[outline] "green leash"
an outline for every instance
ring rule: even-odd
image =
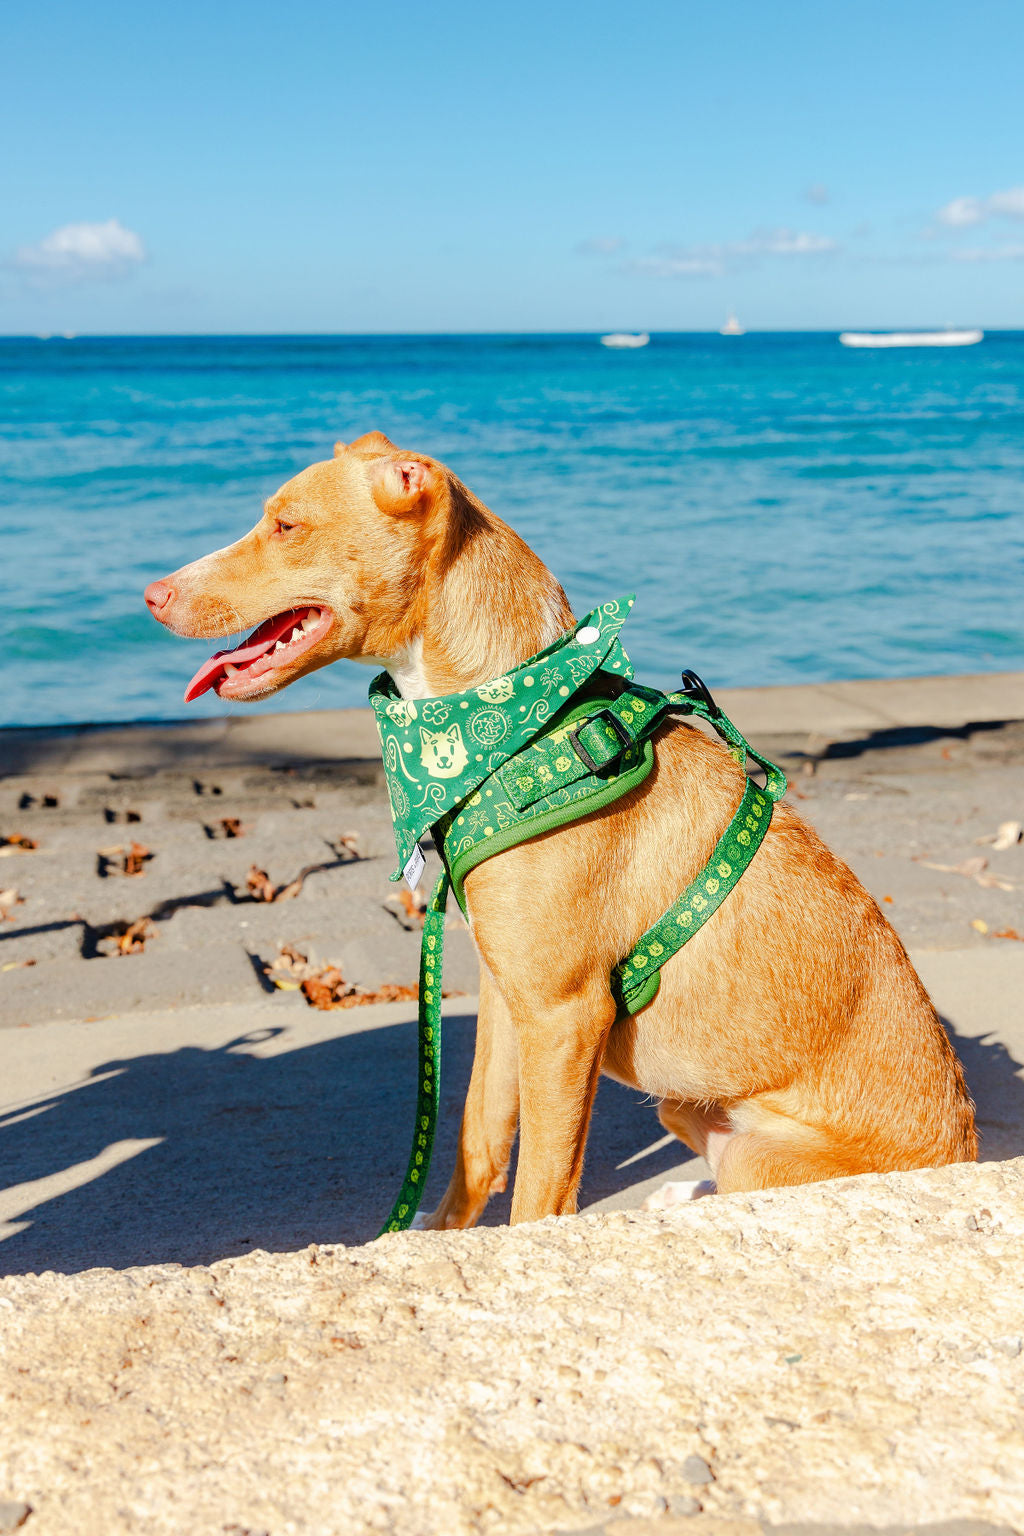
[[[425,910],[420,962],[418,1017],[418,1042],[419,1068],[414,1136],[407,1171],[397,1199],[379,1235],[408,1228],[416,1215],[429,1169],[437,1123],[440,1095],[442,970],[445,911],[450,884],[447,871],[442,870]]]
[[[381,1233],[408,1229],[416,1216],[429,1169],[439,1110],[443,944],[447,897],[452,886],[465,910],[463,884],[468,871],[488,857],[595,810],[635,788],[653,767],[653,733],[668,715],[693,714],[712,725],[744,772],[749,757],[766,772],[763,791],[748,777],[739,806],[704,868],[612,972],[610,986],[621,1016],[647,1007],[659,989],[661,968],[721,906],[750,864],[770,824],[773,804],[786,793],[787,778],[775,764],[755,751],[718,706],[695,673],[683,672],[683,690],[667,695],[631,682],[632,668],[617,636],[633,599],[623,599],[594,611],[573,633],[511,673],[467,694],[425,701],[399,701],[387,673],[375,680],[369,695],[377,713],[398,847],[411,885],[423,869],[417,839],[427,825],[435,827],[444,866],[425,909],[419,980],[417,1107],[412,1149],[401,1190]],[[510,749],[469,755],[465,741],[494,735],[498,704],[518,729],[505,729]],[[420,775],[414,773],[414,721],[431,721],[420,726]],[[438,792],[437,778],[453,781]]]

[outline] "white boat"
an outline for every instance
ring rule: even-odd
[[[725,336],[741,336],[745,334],[745,330],[739,322],[734,312],[730,311],[727,316],[726,321],[720,329],[719,334]]]
[[[984,333],[982,329],[948,329],[940,331],[869,333],[847,332],[840,333],[839,340],[844,346],[858,348],[937,347],[967,346],[977,344],[983,339]]]
[[[649,333],[629,333],[617,332],[600,336],[601,344],[606,347],[617,349],[634,349],[646,346],[650,340]]]

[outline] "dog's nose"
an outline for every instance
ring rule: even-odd
[[[144,593],[144,599],[151,612],[155,617],[159,617],[163,611],[173,600],[176,594],[172,586],[166,580],[158,580],[149,584]]]

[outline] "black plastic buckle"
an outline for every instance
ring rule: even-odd
[[[714,715],[718,715],[720,711],[705,683],[695,672],[689,669],[684,669],[681,675],[681,687],[678,691],[702,704]]]
[[[610,711],[605,709],[567,731],[567,736],[579,758],[591,773],[596,773],[608,764],[598,764],[579,740],[579,730],[603,717],[608,719],[619,738],[624,749],[632,745],[632,737],[622,722]]]

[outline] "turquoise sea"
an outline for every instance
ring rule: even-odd
[[[400,445],[438,455],[523,535],[560,576],[578,613],[608,597],[635,590],[639,599],[623,638],[643,679],[664,686],[690,665],[713,686],[1010,669],[1024,666],[1024,333],[993,333],[973,349],[850,353],[830,334],[656,335],[644,351],[610,352],[590,336],[10,339],[0,341],[0,625],[4,660],[3,723],[110,721],[226,712],[212,693],[186,709],[182,688],[211,645],[174,640],[147,615],[140,593],[148,581],[238,536],[256,520],[264,496],[342,439],[379,427]],[[365,702],[366,670],[342,663],[304,680],[261,708],[327,707]]]

